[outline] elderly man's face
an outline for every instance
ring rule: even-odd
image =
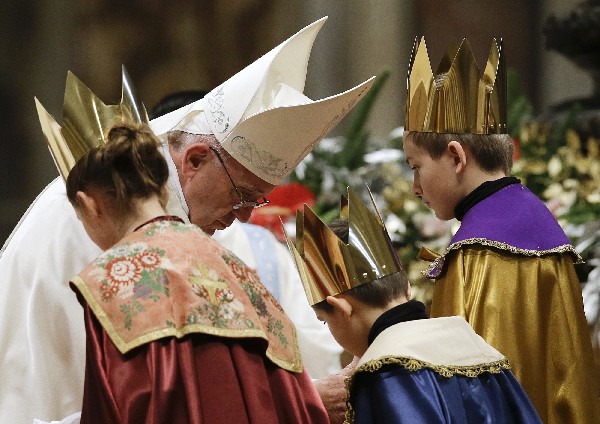
[[[246,222],[250,217],[254,207],[250,205],[235,210],[233,206],[240,203],[240,194],[245,201],[260,201],[267,194],[273,190],[275,186],[259,178],[240,164],[219,147],[212,147],[204,143],[195,143],[183,149],[179,153],[170,151],[178,169],[181,187],[189,209],[189,217],[191,222],[199,226],[209,234],[213,234],[215,230],[223,229],[231,225],[236,218],[242,222]],[[219,161],[219,155],[224,162]]]

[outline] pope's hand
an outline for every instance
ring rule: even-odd
[[[359,359],[358,357],[355,357],[352,362],[338,373],[330,375],[315,381],[315,385],[329,416],[331,424],[341,424],[344,422],[346,410],[346,397],[347,393],[346,386],[346,380],[353,372]]]

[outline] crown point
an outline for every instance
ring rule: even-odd
[[[506,132],[506,81],[505,60],[502,51],[502,41],[494,38],[484,72],[481,76],[477,63],[467,39],[463,38],[459,45],[451,44],[446,51],[434,75],[431,71],[429,60],[423,41],[418,46],[414,45],[409,68],[407,103],[405,125],[407,131],[445,133],[475,133],[484,134]]]
[[[345,211],[349,234],[347,243],[341,240],[333,230],[321,221],[306,204],[304,216],[297,215],[297,227],[304,229],[296,234],[295,247],[289,238],[287,241],[300,275],[309,303],[313,305],[323,300],[330,295],[335,295],[390,274],[401,271],[402,267],[378,212],[374,212],[367,207],[356,193],[348,188],[348,197],[341,196],[341,211]]]
[[[136,102],[123,103],[116,105],[106,105],[80,80],[70,71],[68,70],[64,98],[62,128],[46,111],[36,98],[36,105],[43,132],[61,175],[65,179],[77,160],[94,147],[99,145],[105,141],[108,130],[118,122],[135,122],[134,115],[142,116],[137,110]],[[130,84],[130,91],[133,91]]]

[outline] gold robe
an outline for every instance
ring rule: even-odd
[[[544,423],[554,424],[575,423],[600,423],[599,379],[596,375],[587,325],[584,316],[580,285],[573,264],[573,255],[567,251],[538,256],[529,256],[476,243],[463,245],[446,253],[442,271],[436,281],[431,312],[432,317],[459,315],[465,318],[479,335],[508,358],[515,374],[529,396]]]

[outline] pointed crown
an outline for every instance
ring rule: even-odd
[[[370,198],[374,209],[374,213],[362,202],[357,194],[348,187],[348,198],[341,197],[341,208],[340,217],[348,219],[349,225],[348,243],[343,242],[326,224],[322,222],[308,205],[304,204],[304,212],[297,212],[297,230],[295,246],[286,232],[286,240],[297,267],[309,302],[311,306],[322,301],[329,295],[333,296],[358,286],[397,272],[404,271],[370,192]]]
[[[148,117],[144,106],[138,100],[128,74],[123,66],[122,71],[122,95],[120,103],[116,105],[106,105],[87,87],[73,74],[69,71],[67,76],[63,110],[63,123],[62,128],[46,110],[36,97],[35,100],[41,127],[56,165],[63,178],[66,179],[70,171],[78,160],[93,148],[106,142],[108,133],[113,126],[123,123],[148,123]]]
[[[318,100],[312,100],[303,94],[310,55],[316,37],[328,17],[324,17],[307,26],[208,93],[204,98],[153,120],[150,125],[158,137],[174,129],[194,134],[213,134],[228,153],[247,169],[265,181],[275,185],[282,183],[298,164],[354,106],[371,87],[374,81],[374,77],[342,93]]]
[[[480,71],[468,42],[465,38],[458,47],[454,45],[450,46],[443,57],[434,75],[431,69],[424,37],[420,41],[416,37],[409,65],[407,85],[408,86],[405,131],[444,133],[463,133],[484,134],[507,133],[506,70],[502,41],[494,38],[483,75]]]

